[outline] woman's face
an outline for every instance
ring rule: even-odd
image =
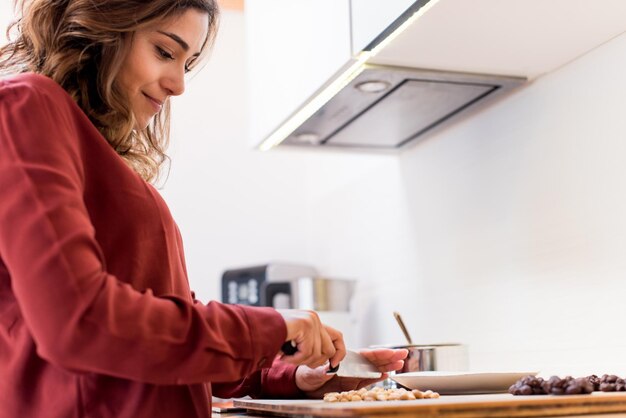
[[[121,68],[116,80],[129,100],[131,110],[136,120],[136,129],[144,129],[169,97],[184,93],[185,74],[189,66],[198,56],[207,35],[208,27],[208,14],[195,9],[187,9],[183,13],[156,24],[148,29],[138,31],[134,34],[128,54]]]

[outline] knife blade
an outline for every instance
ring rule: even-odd
[[[334,373],[341,377],[351,377],[371,379],[381,378],[382,374],[375,366],[359,353],[353,350],[346,350],[346,355],[342,361],[334,368],[328,371],[329,374]],[[287,355],[293,355],[298,351],[293,341],[283,343],[281,350]]]
[[[352,350],[346,350],[346,355],[338,366],[339,368],[335,375],[342,377],[352,377],[370,379],[376,379],[381,377],[382,373],[370,362],[361,354]]]

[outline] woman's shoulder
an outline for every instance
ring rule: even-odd
[[[13,114],[17,108],[28,108],[31,118],[41,114],[46,114],[49,110],[54,109],[56,116],[59,120],[63,114],[70,118],[83,112],[80,109],[69,94],[57,83],[52,79],[44,75],[33,73],[21,73],[0,79],[0,113],[6,113]]]
[[[60,85],[50,78],[46,76],[37,73],[27,72],[0,78],[0,91],[7,90],[19,95],[24,94],[36,94],[54,100],[69,98],[68,94]]]

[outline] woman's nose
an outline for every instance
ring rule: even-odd
[[[184,68],[180,71],[173,73],[164,79],[163,83],[163,87],[168,91],[168,95],[172,96],[176,96],[184,94],[185,89],[185,73]]]

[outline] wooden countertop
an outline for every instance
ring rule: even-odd
[[[268,415],[263,415],[243,413],[226,413],[222,414],[218,413],[213,413],[212,416],[214,418],[268,418]],[[567,415],[561,417],[565,418],[626,418],[626,413],[612,413],[608,414],[603,414],[581,415]],[[550,418],[546,416],[541,417],[536,418]]]
[[[422,418],[477,418],[488,417],[492,418],[527,417],[539,418],[553,416],[613,418],[611,417],[626,417],[626,392],[594,392],[593,394],[556,396],[552,395],[514,396],[507,393],[476,395],[443,396],[437,399],[424,399],[407,401],[330,403],[319,400],[235,400],[234,405],[247,408],[250,416],[254,414],[273,414],[278,416],[303,417],[401,418],[418,416]]]

